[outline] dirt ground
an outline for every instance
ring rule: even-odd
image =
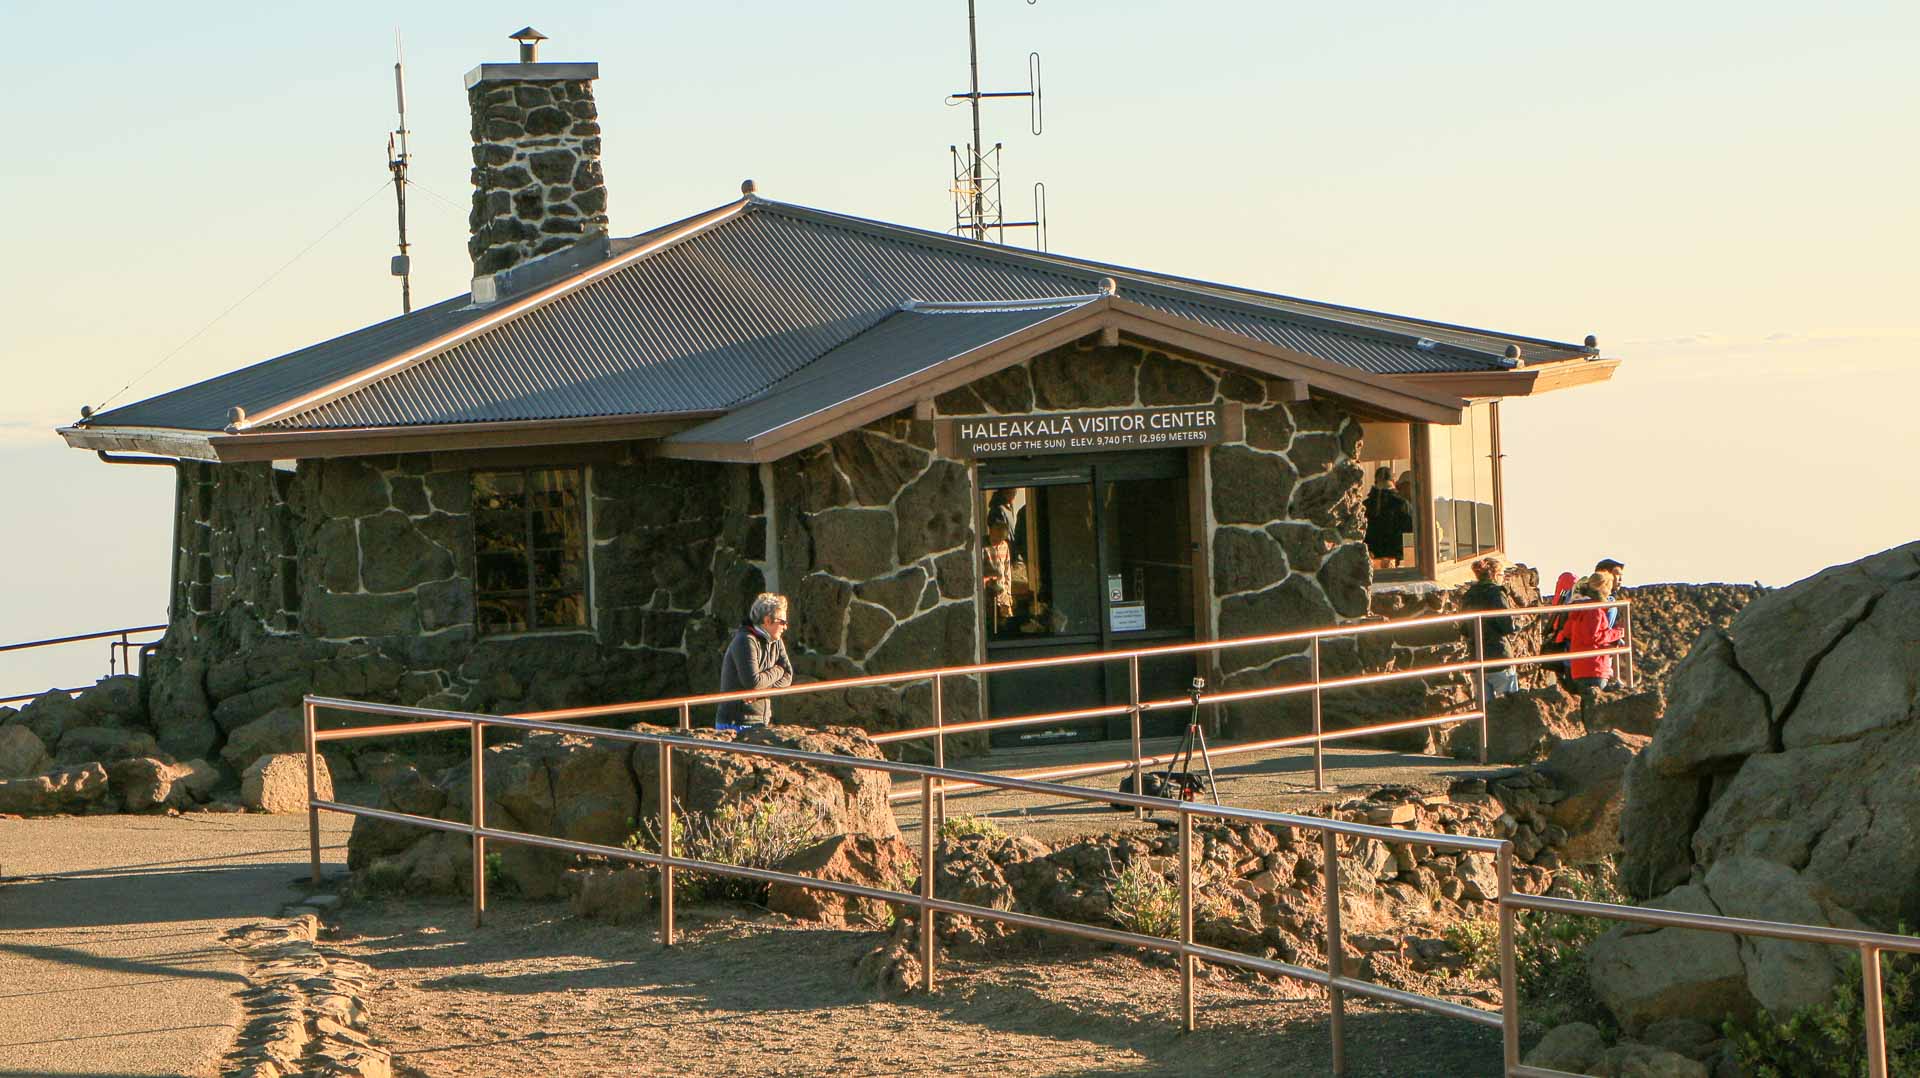
[[[746,907],[683,907],[679,945],[662,949],[650,923],[616,928],[571,917],[563,903],[498,902],[483,929],[472,929],[467,905],[443,900],[372,900],[347,906],[329,945],[374,967],[373,1028],[407,1072],[435,1076],[526,1074],[603,1075],[906,1075],[911,1074],[1162,1075],[1324,1074],[1331,1071],[1325,997],[1308,986],[1254,980],[1209,970],[1197,985],[1199,1033],[1182,1035],[1176,1022],[1180,983],[1173,963],[1102,950],[942,964],[937,993],[889,1001],[857,985],[854,966],[880,939],[879,934],[803,927]],[[1398,1009],[1349,1002],[1347,1026],[1350,1075],[1463,1075],[1499,1073],[1498,1031]]]

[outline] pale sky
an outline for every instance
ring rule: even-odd
[[[1032,181],[1047,182],[1054,251],[1382,310],[1574,341],[1591,332],[1624,363],[1613,384],[1511,403],[1505,415],[1509,553],[1550,573],[1619,556],[1634,580],[1786,582],[1920,534],[1920,465],[1911,403],[1920,393],[1918,76],[1919,6],[1891,3],[1380,4],[1368,6],[979,0],[985,88],[1025,89],[1027,52],[1043,53],[1046,133],[1031,137],[1022,103],[991,107],[986,137],[1005,142],[1009,213],[1026,213]],[[495,2],[151,5],[15,2],[9,9],[15,118],[40,132],[0,173],[10,252],[0,267],[7,394],[0,398],[0,480],[12,512],[0,540],[8,577],[0,643],[165,619],[171,472],[100,464],[49,430],[138,377],[124,403],[397,314],[391,192],[383,190],[395,29],[405,38],[415,186],[411,205],[417,303],[465,291],[468,140],[463,72],[515,57],[506,34],[530,22],[548,35],[543,60],[597,60],[613,231],[626,235],[732,199],[749,175],[767,197],[930,228],[950,226],[947,146],[967,139],[965,110],[942,105],[966,80],[964,2],[510,5]],[[0,666],[0,695],[95,676],[103,649]],[[293,258],[292,264],[196,339],[196,334]]]

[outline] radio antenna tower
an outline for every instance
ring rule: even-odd
[[[410,271],[410,258],[408,253],[406,192],[409,161],[403,77],[403,55],[399,35],[396,30],[396,59],[394,70],[398,128],[389,134],[387,153],[389,169],[392,175],[397,204],[398,252],[390,261],[390,275],[400,278],[403,314],[411,312]]]
[[[1029,91],[982,92],[977,35],[976,0],[967,0],[970,81],[968,91],[948,95],[947,104],[968,101],[972,122],[972,140],[964,154],[958,146],[950,146],[955,219],[952,232],[984,242],[1006,243],[1006,229],[1034,228],[1037,249],[1046,250],[1046,193],[1044,183],[1034,183],[1032,219],[1010,222],[1004,218],[1000,164],[1003,145],[997,142],[987,149],[982,132],[981,103],[985,99],[1028,98],[1031,134],[1038,136],[1042,131],[1042,97],[1039,53],[1029,53]]]

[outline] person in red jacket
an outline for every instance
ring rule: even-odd
[[[1614,647],[1624,638],[1624,630],[1610,626],[1606,609],[1583,609],[1568,613],[1565,631],[1569,651],[1574,654]],[[1613,655],[1600,655],[1570,659],[1573,687],[1579,691],[1604,688],[1612,682],[1614,668]],[[1577,602],[1605,601],[1610,598],[1613,590],[1613,580],[1609,573],[1595,573],[1582,582],[1576,597]]]

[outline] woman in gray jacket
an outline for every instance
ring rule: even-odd
[[[775,593],[760,593],[751,605],[747,619],[736,631],[723,657],[720,678],[720,692],[728,692],[785,687],[793,681],[793,668],[782,638],[787,625],[788,599]],[[768,725],[771,715],[771,702],[764,698],[721,702],[716,710],[717,724],[746,725]]]

